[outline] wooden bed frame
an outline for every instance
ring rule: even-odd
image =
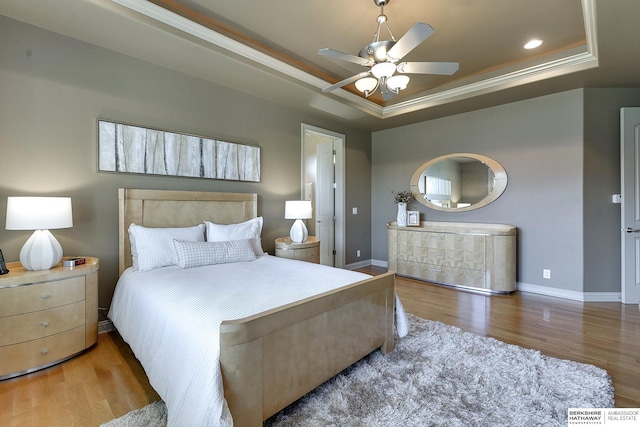
[[[378,348],[384,353],[394,349],[394,274],[391,272],[307,299],[243,319],[223,322],[220,329],[221,355],[220,359],[225,397],[236,426],[261,426],[263,421],[355,362]],[[238,223],[257,216],[257,194],[123,189],[119,189],[119,274],[131,265],[131,254],[127,229],[131,223],[151,227],[181,227],[195,225],[205,220],[222,224]]]

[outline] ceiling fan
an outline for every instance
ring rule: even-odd
[[[370,68],[368,71],[364,71],[341,81],[324,89],[323,92],[329,92],[354,82],[357,89],[364,93],[365,98],[369,96],[379,87],[384,100],[388,100],[398,95],[400,91],[406,88],[410,78],[404,74],[424,74],[453,75],[458,69],[460,65],[456,62],[404,62],[398,63],[403,57],[434,33],[434,29],[428,24],[417,22],[397,42],[387,23],[387,18],[384,14],[384,6],[388,4],[391,0],[373,0],[376,5],[380,7],[380,14],[377,18],[377,26],[372,43],[361,49],[357,56],[326,48],[320,49],[318,53],[325,56],[358,64]],[[392,39],[379,41],[379,39],[383,23]],[[394,74],[396,71],[401,74]]]

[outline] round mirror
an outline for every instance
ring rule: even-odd
[[[436,158],[425,163],[413,174],[410,184],[411,191],[417,201],[432,209],[451,212],[467,211],[483,207],[497,199],[505,190],[507,183],[507,177],[505,169],[496,161],[488,157],[470,153],[454,153]]]

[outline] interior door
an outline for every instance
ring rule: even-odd
[[[316,189],[316,198],[315,202],[316,212],[315,219],[316,234],[319,238],[321,243],[320,248],[320,263],[324,265],[335,266],[335,186],[334,141],[330,139],[318,144],[316,148],[316,170],[317,174]]]
[[[622,196],[621,207],[622,236],[621,240],[622,280],[622,303],[640,303],[640,108],[621,108],[621,192]]]

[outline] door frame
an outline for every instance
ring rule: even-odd
[[[335,257],[335,267],[344,268],[345,264],[345,243],[346,235],[345,224],[346,220],[345,201],[345,156],[346,136],[343,134],[307,124],[301,123],[301,199],[304,199],[305,171],[305,142],[307,133],[329,138],[334,140],[335,144],[335,193],[334,197],[335,215],[335,236],[334,243],[336,252]]]

